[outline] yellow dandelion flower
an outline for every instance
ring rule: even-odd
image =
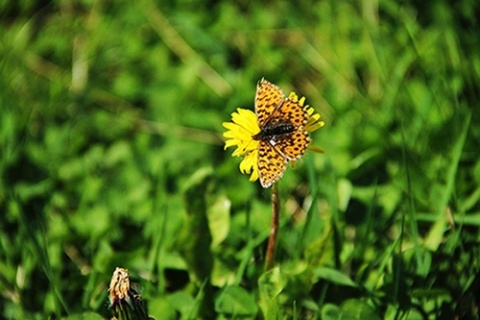
[[[319,148],[310,146],[310,133],[324,126],[324,122],[320,120],[320,115],[310,106],[304,106],[305,98],[298,99],[297,95],[293,92],[286,98],[280,88],[264,79],[258,82],[255,103],[255,113],[249,110],[238,108],[236,112],[232,113],[232,122],[226,122],[222,124],[228,130],[223,134],[226,139],[225,148],[236,146],[232,156],[244,157],[240,164],[240,172],[251,175],[249,180],[253,182],[259,179],[262,186],[268,188],[282,177],[288,162],[298,160],[304,153],[307,148],[317,152],[324,152]]]
[[[259,142],[252,138],[261,131],[257,123],[255,114],[250,110],[238,108],[236,112],[232,113],[232,122],[224,122],[223,125],[228,130],[222,135],[226,138],[225,145],[225,149],[232,146],[236,146],[237,147],[231,156],[235,156],[244,157],[240,164],[240,171],[244,174],[251,174],[250,181],[256,181],[258,178],[258,168],[257,164],[258,154],[258,148]]]

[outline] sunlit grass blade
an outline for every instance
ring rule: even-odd
[[[432,227],[425,239],[425,244],[430,250],[435,251],[442,242],[444,237],[443,236],[447,223],[447,217],[446,212],[449,202],[452,197],[454,191],[456,175],[460,164],[461,158],[466,140],[467,134],[470,128],[471,112],[468,112],[465,116],[463,123],[459,126],[462,130],[452,149],[451,157],[445,178],[446,182],[443,188],[440,199],[438,199],[436,211],[437,220]]]

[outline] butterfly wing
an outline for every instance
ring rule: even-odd
[[[281,105],[285,97],[284,94],[279,87],[262,78],[258,83],[257,86],[255,101],[255,111],[259,127],[262,128],[266,122],[270,117],[274,111]]]
[[[269,125],[273,122],[292,124],[294,128],[293,132],[272,137],[270,143],[276,150],[289,160],[295,160],[301,157],[304,153],[307,147],[310,142],[310,138],[307,132],[303,129],[308,121],[309,116],[307,110],[296,101],[287,98],[280,107],[273,112],[269,120]]]
[[[274,147],[277,152],[290,161],[299,159],[303,155],[307,148],[311,140],[307,132],[301,129],[300,129],[288,135],[277,140]]]
[[[309,116],[307,110],[301,105],[296,101],[286,98],[283,102],[278,108],[273,111],[270,117],[271,120],[276,120],[276,122],[286,122],[291,123],[294,127],[298,128],[302,128],[307,124]]]
[[[267,188],[269,187],[279,180],[283,175],[287,167],[287,161],[285,157],[266,141],[260,140],[259,144],[258,153],[258,159],[259,179],[262,187]]]

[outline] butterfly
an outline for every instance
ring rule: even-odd
[[[287,98],[279,87],[262,78],[257,85],[255,101],[255,111],[258,125],[260,129],[259,133],[254,135],[253,139],[259,141],[258,152],[258,163],[259,179],[262,187],[268,188],[280,179],[283,175],[287,167],[288,161],[298,160],[304,153],[311,140],[307,132],[304,128],[308,121],[309,115],[307,111],[298,101]]]

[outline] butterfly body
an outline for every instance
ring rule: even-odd
[[[281,122],[272,124],[267,123],[261,130],[261,132],[252,137],[256,140],[260,140],[271,141],[273,146],[276,144],[275,141],[281,139],[288,138],[289,135],[293,133],[296,129],[291,123],[287,122]]]

